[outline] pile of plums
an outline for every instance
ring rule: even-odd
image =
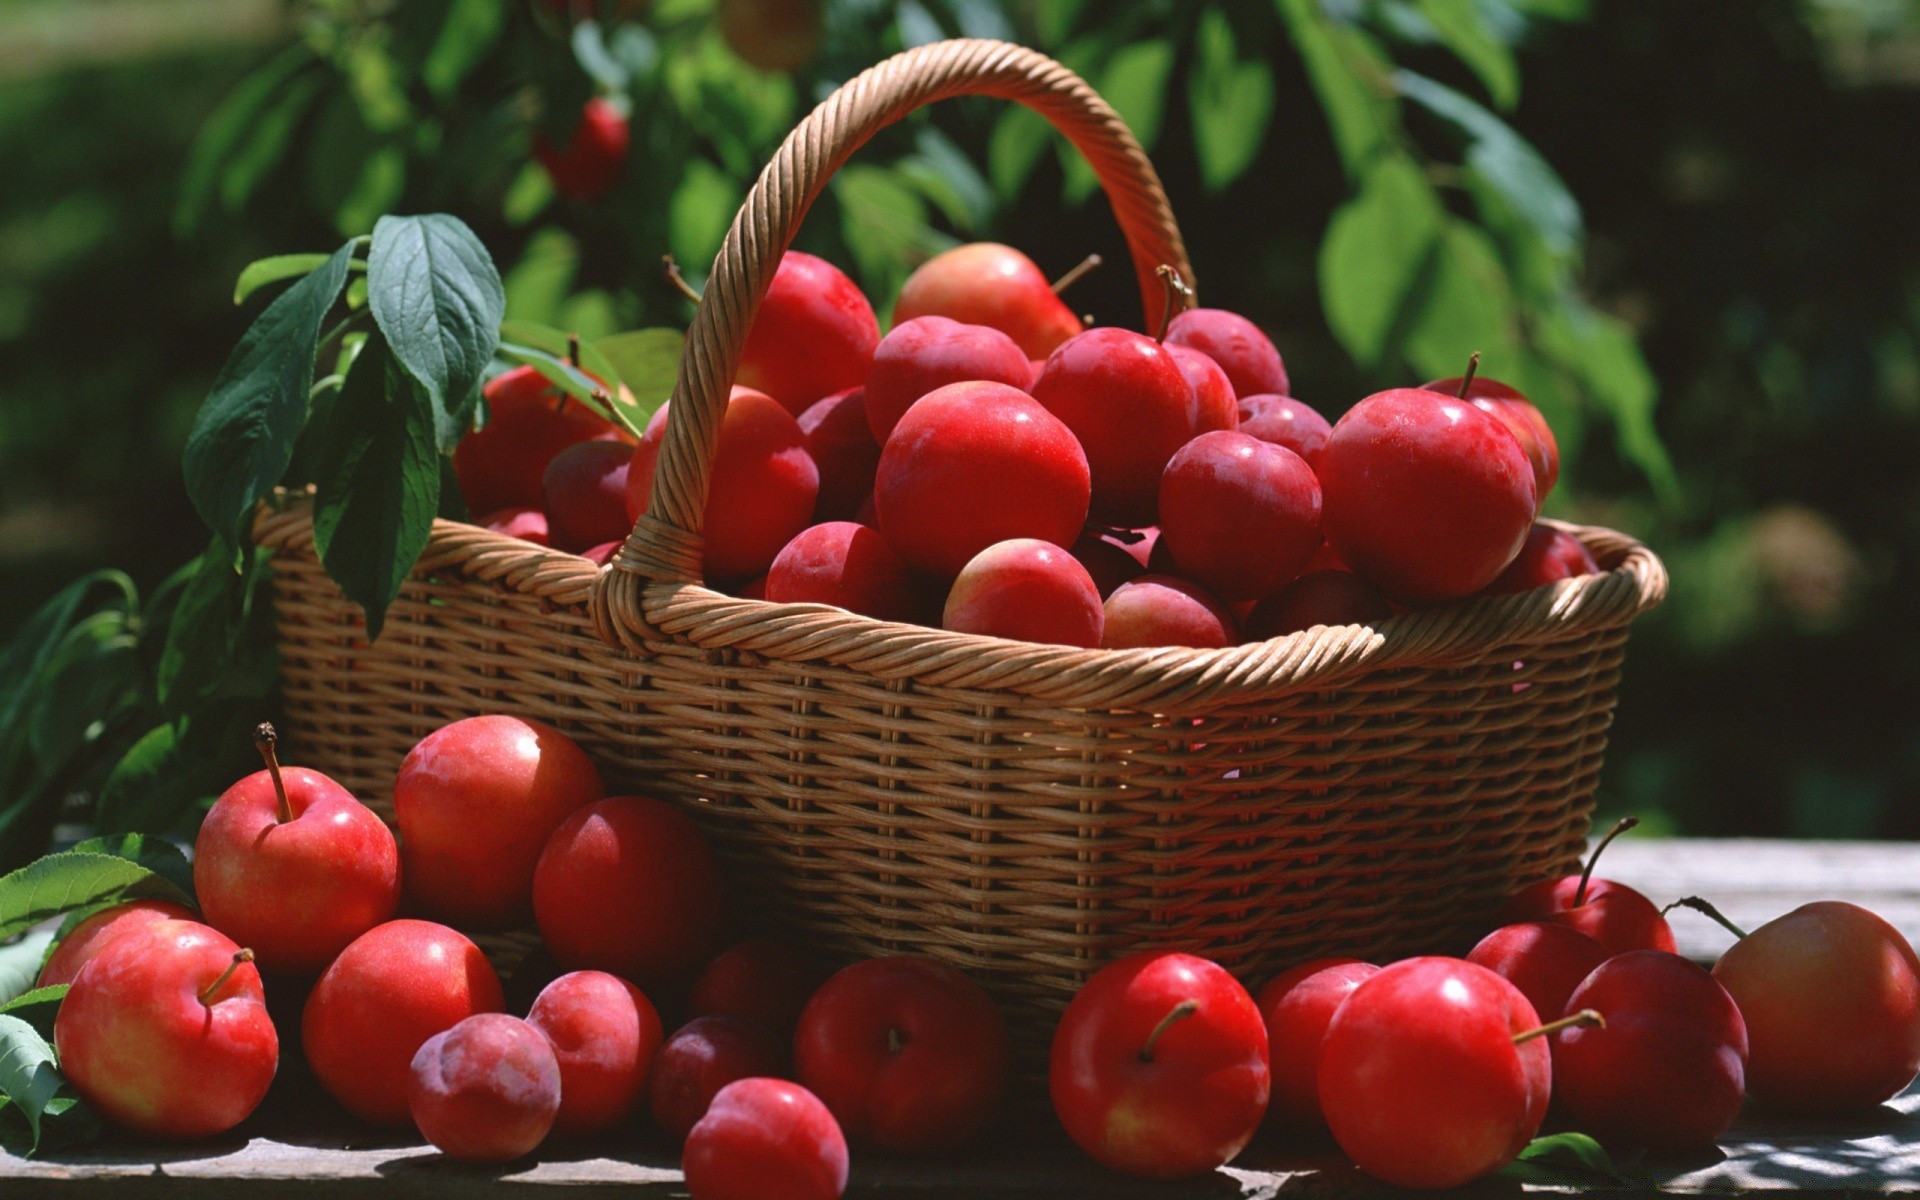
[[[827,604],[883,620],[1076,647],[1224,646],[1314,627],[1376,621],[1402,608],[1533,587],[1600,569],[1579,540],[1535,521],[1559,471],[1556,440],[1538,410],[1513,388],[1475,375],[1369,395],[1333,424],[1294,397],[1279,351],[1252,321],[1222,309],[1178,310],[1155,337],[1112,326],[1085,328],[1031,260],[1008,246],[978,242],[932,257],[905,282],[884,338],[867,297],[832,264],[797,251],[784,255],[753,323],[719,433],[703,524],[706,582],[746,597]],[[453,458],[469,506],[487,527],[606,562],[648,504],[668,408],[656,412],[638,444],[522,367],[487,386],[488,421],[464,440]]]

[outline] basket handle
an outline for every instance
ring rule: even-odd
[[[1061,64],[1033,50],[995,40],[964,39],[932,43],[889,58],[840,87],[805,118],[785,140],[746,197],[723,242],[688,334],[653,482],[651,505],[598,585],[616,587],[627,614],[637,614],[639,577],[679,584],[702,579],[702,522],[720,424],[754,315],[801,222],[834,173],[879,130],[933,101],[964,95],[988,95],[1021,103],[1048,119],[1086,156],[1107,193],[1135,263],[1148,329],[1154,328],[1166,301],[1156,267],[1170,264],[1191,284],[1191,267],[1157,174],[1122,119],[1087,83]]]

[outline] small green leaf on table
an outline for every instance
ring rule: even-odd
[[[433,427],[440,451],[451,451],[469,426],[483,374],[497,347],[506,300],[498,271],[483,244],[464,223],[443,213],[409,217],[383,217],[375,224],[368,268],[369,305],[395,360],[422,385],[433,414]]]
[[[1522,1149],[1514,1161],[1496,1173],[1496,1177],[1540,1186],[1585,1188],[1629,1186],[1635,1189],[1655,1190],[1655,1183],[1643,1174],[1631,1171],[1618,1164],[1598,1142],[1584,1133],[1564,1132],[1535,1139]]]

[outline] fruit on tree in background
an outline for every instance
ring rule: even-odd
[[[556,146],[541,134],[534,138],[534,154],[551,178],[557,191],[572,202],[595,201],[611,191],[619,179],[631,144],[628,118],[616,104],[597,95],[585,102],[579,120],[564,146]]]
[[[392,833],[377,816],[326,775],[301,767],[281,768],[275,753],[276,735],[271,725],[261,724],[253,737],[267,767],[238,781],[216,801],[204,819],[195,841],[194,884],[207,923],[252,950],[260,967],[272,973],[315,975],[355,938],[392,917],[400,898],[399,853]]]
[[[825,30],[822,0],[719,0],[717,19],[721,35],[730,50],[748,64],[768,72],[792,72],[812,60],[818,51]]]
[[[1091,512],[1098,519],[1128,526],[1154,521],[1161,475],[1171,457],[1196,434],[1199,424],[1199,401],[1173,356],[1159,342],[1119,327],[1095,327],[1068,340],[1049,356],[1045,370],[1033,387],[1033,397],[1072,431],[1084,450],[1091,476]]]
[[[796,416],[821,399],[863,384],[881,336],[871,304],[848,275],[823,259],[797,251],[785,252],[752,323],[734,383],[770,396]]]
[[[1467,960],[1499,973],[1524,994],[1538,1013],[1552,1020],[1567,1011],[1569,996],[1610,954],[1598,941],[1570,926],[1542,920],[1505,925],[1484,937],[1467,956]]]
[[[999,243],[971,243],[940,253],[919,266],[904,283],[892,316],[896,325],[923,316],[939,316],[967,324],[991,327],[1010,336],[1029,359],[1043,359],[1061,343],[1082,331],[1082,321],[1056,293],[1037,265],[1021,251]]]
[[[1454,958],[1418,957],[1391,964],[1361,983],[1340,1006],[1327,1029],[1318,1072],[1320,1103],[1334,1139],[1362,1170],[1386,1183],[1413,1188],[1455,1187],[1494,1171],[1513,1159],[1535,1134],[1547,1107],[1552,1076],[1549,1050],[1533,1007],[1513,985],[1488,969]]]
[[[607,1131],[623,1123],[643,1101],[647,1074],[663,1040],[661,1022],[653,1005],[641,991],[623,979],[598,971],[575,971],[556,978],[537,995],[526,1021],[547,1037],[556,1058],[561,1084],[559,1109],[552,1123],[553,1136],[583,1136]]]
[[[1051,542],[1024,537],[992,544],[969,561],[954,580],[942,613],[942,629],[1033,642],[1093,648],[1101,645],[1104,617],[1103,605],[1091,576],[1071,554]]]
[[[1391,599],[1408,604],[1428,604],[1469,596],[1495,580],[1522,548],[1536,511],[1533,472],[1519,444],[1499,421],[1468,403],[1420,389],[1395,389],[1366,397],[1341,417],[1313,463],[1325,498],[1325,536],[1344,560]]]
[[[737,943],[714,958],[703,970],[689,992],[685,1011],[691,1016],[721,1014],[761,1024],[788,1041],[807,1002],[831,972],[825,963],[793,944],[768,938],[753,938]]]
[[[266,1009],[260,979],[248,953],[217,931],[195,922],[168,919],[121,932],[81,967],[59,1008],[53,1036],[61,1071],[82,1097],[113,1124],[144,1137],[187,1140],[221,1134],[249,1116],[264,1097],[278,1067],[278,1038]]]
[[[591,759],[571,738],[547,725],[502,713],[457,720],[429,734],[408,753],[395,779],[394,812],[401,836],[404,892],[423,914],[473,928],[501,927],[523,916],[528,906],[535,865],[549,836],[570,813],[604,796],[604,784]]]
[[[864,389],[857,387],[820,399],[796,417],[821,478],[813,519],[818,522],[852,519],[871,498],[880,452],[866,418]]]
[[[757,1077],[738,1080],[724,1087],[686,1139],[681,1165],[691,1200],[763,1200],[776,1196],[784,1200],[838,1200],[846,1186],[849,1161],[845,1139],[832,1114],[820,1100],[800,1085],[780,1079]]]
[[[1254,995],[1267,1029],[1271,1075],[1269,1123],[1310,1133],[1324,1131],[1326,1127],[1319,1100],[1318,1069],[1327,1029],[1340,1005],[1362,982],[1379,972],[1380,967],[1354,959],[1332,958],[1304,962],[1272,979]]]
[[[80,921],[59,942],[40,970],[33,987],[42,988],[71,983],[85,963],[98,954],[121,935],[166,920],[194,921],[198,919],[192,910],[171,901],[146,899],[123,902],[101,910]]]
[[[1746,1081],[1755,1098],[1775,1107],[1813,1113],[1840,1113],[1872,1107],[1902,1092],[1920,1070],[1920,961],[1904,936],[1883,918],[1842,900],[1805,904],[1744,936],[1719,959],[1712,974],[1738,1004],[1750,1042]]]
[[[1658,908],[1642,894],[1625,885],[1591,876],[1600,856],[1610,841],[1639,824],[1635,817],[1621,819],[1595,847],[1581,873],[1538,882],[1519,891],[1504,904],[1497,918],[1504,924],[1534,921],[1550,921],[1571,926],[1598,941],[1611,955],[1638,949],[1676,950],[1672,929]]]
[[[1104,601],[1117,587],[1146,573],[1145,565],[1128,546],[1105,534],[1092,530],[1085,530],[1068,550],[1087,570]]]
[[[846,520],[812,526],[794,537],[774,560],[768,571],[765,598],[776,603],[823,603],[882,620],[912,622],[922,615],[918,581],[878,531]]]
[[[1259,394],[1290,394],[1290,383],[1280,355],[1267,335],[1246,318],[1228,310],[1197,308],[1175,314],[1167,326],[1164,340],[1170,344],[1187,346],[1205,353],[1222,366],[1238,398]]]
[[[1489,587],[1488,591],[1498,594],[1515,593],[1550,584],[1559,580],[1600,572],[1596,562],[1580,541],[1569,533],[1543,524],[1535,524],[1516,558]]]
[[[1206,433],[1181,448],[1168,464],[1158,487],[1161,537],[1180,573],[1198,582],[1226,601],[1260,599],[1276,594],[1296,577],[1321,540],[1322,492],[1312,469],[1296,453],[1241,432]]]
[[[705,835],[684,812],[658,799],[629,796],[604,799],[580,809],[564,820],[547,841],[533,878],[533,908],[541,935],[554,959],[565,968],[605,970],[649,987],[685,983],[714,953],[721,929],[724,904],[718,862]]]
[[[1309,629],[1315,626],[1370,625],[1392,616],[1392,606],[1371,583],[1347,570],[1307,570],[1274,596],[1257,603],[1245,622],[1245,639],[1259,641]]]
[[[951,579],[986,547],[1012,538],[1037,538],[1064,547],[1072,544],[1086,523],[1091,490],[1086,456],[1070,430],[1032,398],[1010,386],[987,382],[968,382],[945,386],[919,399],[883,447],[874,489],[879,528],[891,546],[914,569]]]
[[[1118,586],[1105,600],[1101,646],[1108,648],[1175,646],[1217,649],[1237,642],[1236,624],[1230,611],[1198,585],[1174,576],[1144,575]]]
[[[1566,1029],[1553,1035],[1554,1093],[1577,1127],[1612,1148],[1647,1148],[1659,1151],[1679,1151],[1709,1146],[1735,1119],[1743,1097],[1748,1041],[1742,1014],[1731,997],[1705,969],[1673,953],[1637,949],[1608,959],[1593,971],[1568,999],[1569,1010],[1591,1009],[1602,1015],[1605,1024]]]
[[[1234,430],[1240,426],[1240,410],[1231,385],[1223,369],[1208,355],[1192,348],[1175,344],[1164,345],[1194,392],[1196,404],[1196,434],[1220,430]]]
[[[736,386],[729,397],[709,475],[709,488],[703,516],[704,566],[707,580],[716,583],[734,582],[764,572],[783,546],[811,522],[819,490],[820,472],[806,448],[806,439],[794,417],[764,393]],[[630,524],[647,511],[651,498],[655,466],[662,448],[670,405],[663,404],[648,424],[633,457],[627,481],[627,513]]]
[[[1239,430],[1261,440],[1286,447],[1311,463],[1331,433],[1332,425],[1313,408],[1291,397],[1272,394],[1255,394],[1240,398],[1237,405]]]
[[[718,1013],[694,1018],[667,1038],[656,1056],[648,1080],[649,1105],[655,1122],[674,1139],[684,1138],[706,1111],[713,1097],[728,1084],[746,1077],[784,1075],[788,1069],[787,1054],[778,1036],[759,1023]]]
[[[408,1092],[413,1056],[425,1040],[476,1013],[500,1011],[504,1002],[498,977],[478,947],[457,931],[425,920],[399,919],[379,926],[352,942],[321,975],[307,998],[302,1017],[302,1043],[308,1063],[325,1089],[357,1118],[384,1125],[404,1125],[409,1119]]]
[[[1011,1040],[1004,1018],[982,988],[954,968],[921,957],[890,957],[861,961],[842,969],[820,987],[801,1014],[794,1040],[795,1077],[824,1102],[853,1144],[902,1153],[936,1153],[959,1149],[980,1134],[994,1115],[1008,1086],[1011,1064]]]
[[[1069,1135],[1086,1153],[1112,1169],[1147,1178],[1175,1179],[1204,1174],[1231,1160],[1255,1135],[1269,1098],[1268,1042],[1260,1011],[1242,986],[1219,965],[1189,954],[1149,951],[1125,957],[1101,969],[1083,985],[1063,1014],[1052,1041],[1048,1078],[1053,1109]]]
[[[542,476],[553,457],[568,446],[584,440],[617,440],[631,445],[633,440],[614,424],[558,390],[530,365],[507,371],[485,384],[486,424],[462,437],[451,458],[468,510],[479,515],[510,508],[538,508],[542,502]]]
[[[1496,380],[1474,375],[1469,377],[1464,399],[1496,418],[1516,437],[1534,472],[1536,501],[1543,501],[1557,481],[1559,470],[1559,452],[1554,434],[1541,412],[1517,390]],[[1461,397],[1463,377],[1456,377],[1423,384],[1423,389],[1454,397]]]
[[[537,508],[514,507],[498,510],[476,519],[475,523],[488,530],[543,546],[551,546],[549,522],[545,512]],[[620,443],[601,443],[619,447]],[[622,449],[623,455],[631,453]]]
[[[411,1060],[408,1099],[411,1117],[422,1135],[451,1159],[481,1163],[503,1163],[531,1153],[551,1131],[562,1100],[562,1077],[552,1046],[542,1032],[524,1021],[500,1012],[473,1015],[424,1041]]]
[[[551,546],[571,552],[624,538],[633,526],[626,513],[627,476],[632,459],[631,449],[621,442],[591,441],[568,447],[553,458],[543,475],[543,507],[548,519]]]
[[[1009,336],[988,326],[967,324],[936,315],[900,322],[879,342],[865,386],[865,408],[870,431],[883,450],[898,422],[922,398],[948,385],[969,382],[998,383],[1024,391],[1030,379],[1029,359]]]

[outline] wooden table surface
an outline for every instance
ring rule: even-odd
[[[663,1144],[636,1144],[611,1157],[568,1157],[564,1151],[500,1168],[465,1167],[410,1139],[374,1137],[336,1117],[316,1126],[314,1114],[331,1109],[297,1080],[288,1080],[250,1121],[226,1139],[177,1148],[115,1141],[47,1159],[28,1161],[0,1153],[0,1200],[30,1197],[81,1198],[399,1196],[445,1198],[519,1195],[668,1197],[684,1195],[673,1151]],[[1685,894],[1704,894],[1747,929],[1810,899],[1840,897],[1871,907],[1920,942],[1920,844],[1621,840],[1608,851],[1605,875],[1640,888],[1661,904]],[[856,1154],[849,1197],[1157,1197],[1161,1198],[1404,1195],[1366,1180],[1333,1156],[1258,1147],[1208,1178],[1179,1184],[1156,1184],[1119,1177],[1092,1164],[1051,1128],[1006,1131],[965,1158],[940,1163],[887,1161]],[[1735,1191],[1823,1197],[1865,1193],[1920,1193],[1920,1091],[1911,1091],[1876,1112],[1837,1123],[1790,1122],[1749,1111],[1714,1151],[1687,1161],[1627,1164],[1634,1179],[1601,1189],[1617,1196]],[[1682,952],[1708,961],[1730,944],[1732,936],[1701,916],[1678,910],[1671,917]],[[1464,1191],[1487,1196],[1569,1188],[1495,1177]]]

